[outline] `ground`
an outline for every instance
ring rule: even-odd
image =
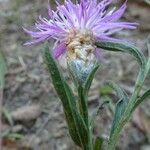
[[[23,46],[23,43],[30,39],[23,31],[22,27],[28,27],[32,26],[39,15],[46,15],[47,11],[47,1],[39,0],[0,0],[0,50],[5,53],[8,69],[6,77],[3,100],[3,130],[4,134],[3,143],[3,150],[73,150],[77,149],[70,138],[66,124],[61,104],[55,92],[42,58],[42,45],[39,45],[27,47]],[[129,55],[117,53],[103,52],[103,56],[101,60],[102,67],[98,72],[92,86],[89,96],[89,108],[90,112],[94,111],[99,101],[102,102],[105,94],[102,91],[105,81],[112,80],[119,84],[130,94],[132,93],[138,70],[138,66],[135,60]],[[117,150],[150,150],[150,101],[146,101],[141,107],[136,110],[130,122],[126,127],[120,139]],[[123,19],[124,20],[135,22],[139,22],[140,24],[137,30],[133,31],[122,31],[115,35],[126,39],[141,49],[146,57],[147,55],[146,39],[150,31],[150,5],[141,0],[136,0],[134,1],[129,1],[128,5],[128,9]],[[98,115],[95,122],[95,127],[94,131],[95,135],[101,135],[105,140],[104,147],[107,142],[111,125],[113,110],[116,101],[114,100],[111,105],[106,106]],[[71,82],[67,70],[63,68],[64,75],[69,82]],[[145,83],[144,90],[150,87],[150,78],[148,78]],[[115,99],[114,93],[109,94]],[[120,5],[118,1],[115,5]]]

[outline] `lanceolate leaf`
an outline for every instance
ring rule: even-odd
[[[107,84],[107,85],[116,91],[117,95],[119,98],[120,99],[124,98],[125,99],[126,99],[128,103],[128,95],[127,94],[122,88],[112,81],[108,81]]]
[[[133,108],[132,111],[133,112],[144,100],[148,99],[149,96],[150,98],[150,89],[146,91],[141,97],[137,99],[136,103],[135,103]]]
[[[107,83],[116,91],[119,98],[120,99],[117,103],[114,117],[111,130],[110,137],[112,136],[115,130],[118,125],[119,122],[122,117],[122,116],[124,113],[127,107],[128,103],[128,96],[125,91],[121,89],[118,85],[112,82]]]
[[[150,35],[149,33],[147,40],[147,49],[148,47],[149,56],[150,58]]]
[[[79,113],[77,111],[76,105],[75,101],[76,101],[71,89],[69,87],[65,80],[62,76],[61,73],[58,68],[56,63],[51,54],[48,46],[46,46],[46,48],[44,50],[44,59],[47,65],[49,73],[50,73],[54,86],[58,95],[62,102],[68,125],[70,134],[75,143],[80,146],[85,145],[86,142],[87,144],[88,137],[87,133],[87,129],[83,120]]]
[[[135,90],[132,97],[133,97],[134,101],[133,105],[131,100],[131,104],[132,108],[131,112],[142,102],[142,98],[140,101],[138,98],[139,94],[143,84],[144,84],[145,79],[147,76],[150,70],[150,36],[149,34],[147,41],[148,53],[149,53],[147,62],[145,66],[145,69],[143,66],[139,73],[139,76],[138,76],[135,88]],[[148,90],[147,92],[142,96],[146,96],[148,94]]]
[[[95,63],[95,66],[88,76],[85,82],[78,85],[78,89],[79,101],[79,106],[80,112],[82,116],[84,119],[86,125],[88,126],[89,122],[88,117],[88,109],[87,102],[88,104],[87,100],[87,96],[92,82],[95,74],[97,70],[99,67],[98,63]]]
[[[119,122],[119,121],[124,113],[126,109],[127,105],[124,99],[122,99],[124,98],[120,99],[117,103],[114,117],[113,122],[111,129],[110,138],[112,136],[115,130],[115,129],[117,126]]]
[[[5,134],[1,132],[1,126],[2,128],[1,124],[2,112],[2,107],[3,101],[2,103],[3,97],[3,91],[5,80],[5,75],[7,71],[6,63],[5,58],[1,50],[0,53],[0,140],[1,140],[3,135],[5,135]],[[1,141],[0,143],[0,150],[1,148]],[[6,133],[5,131],[6,135],[8,132]]]
[[[99,67],[98,63],[96,64],[95,65],[95,66],[89,75],[85,83],[84,84],[85,95],[87,95],[90,88],[92,82],[95,74],[97,70]]]
[[[137,48],[133,46],[121,43],[105,42],[96,42],[96,46],[99,48],[101,48],[105,50],[117,52],[117,51],[124,52],[130,54],[135,57],[138,62],[141,66],[141,67],[145,67],[146,60],[142,52]]]
[[[94,150],[102,150],[103,139],[99,137],[97,137],[95,141]]]
[[[3,53],[2,52],[1,50],[0,53],[0,89],[3,89],[5,80],[5,75],[7,71],[7,68],[5,58]]]
[[[147,66],[148,62],[146,65],[146,59],[142,52],[143,51],[137,50],[139,49],[133,46],[121,43],[105,42],[98,42],[100,43],[96,43],[97,47],[101,48],[105,50],[117,52],[124,52],[129,54],[135,57],[140,66],[140,69],[138,77],[135,84],[135,87],[133,95],[131,96],[131,100],[129,102],[128,107],[132,108],[133,106],[134,108],[134,105],[138,96],[139,95],[143,84],[145,79],[148,72],[148,69],[146,69],[148,65]],[[124,104],[125,106],[126,102],[121,102],[124,101],[121,97],[120,100],[121,101],[117,104],[116,113],[116,114],[120,114],[117,112],[121,112],[122,115],[124,112],[125,111],[120,111],[120,108],[123,108],[124,110]],[[112,131],[112,133],[114,129],[114,125]],[[114,122],[116,122],[115,120],[114,118]],[[120,119],[119,117],[118,121]],[[150,60],[149,63],[150,65]],[[116,128],[116,125],[115,126]]]
[[[147,40],[147,46],[149,55],[148,53],[148,61],[146,67],[146,75],[149,73],[150,69],[150,33]]]
[[[78,99],[79,103],[79,107],[80,113],[82,116],[84,120],[86,125],[88,126],[88,109],[87,102],[88,104],[87,99],[87,98],[84,92],[84,88],[80,85],[79,85],[78,89],[79,101]]]

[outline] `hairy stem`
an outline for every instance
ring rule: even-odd
[[[121,120],[120,121],[120,122],[115,130],[113,135],[111,136],[110,141],[108,145],[108,150],[115,150],[116,145],[118,140],[120,136],[120,134],[123,128],[130,119],[131,115],[132,115],[133,111],[132,111],[135,104],[137,100],[137,96],[138,97],[144,83],[146,77],[148,73],[149,72],[145,71],[145,67],[144,69],[141,69],[138,76],[135,86],[135,88],[134,92],[131,97],[129,101],[128,105],[124,114],[123,115]]]
[[[3,94],[3,90],[4,89],[0,88],[0,132],[1,134],[2,124],[2,119],[1,121],[2,117],[2,104]],[[2,149],[2,140],[0,136],[0,149]]]
[[[85,150],[93,150],[92,137],[90,125],[89,120],[88,107],[87,100],[87,96],[84,91],[84,88],[81,86],[80,85],[78,89],[79,99],[79,109],[82,116],[84,120],[88,130],[88,143],[85,145],[84,145],[82,149]]]
[[[84,94],[84,90],[81,86],[78,88],[79,98],[79,106],[80,112],[84,120],[86,125],[88,126],[89,122],[88,124],[89,121],[88,116],[88,109],[86,96]]]

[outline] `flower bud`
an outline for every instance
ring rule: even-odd
[[[96,62],[96,59],[94,53],[96,48],[94,45],[94,36],[89,32],[85,30],[81,31],[83,32],[76,32],[74,31],[70,32],[68,40],[67,51],[67,59],[68,65],[70,72],[75,80],[79,83],[82,84],[85,82],[88,76],[95,66]]]

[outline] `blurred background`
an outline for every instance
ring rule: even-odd
[[[2,145],[2,150],[73,150],[77,149],[71,139],[68,132],[61,104],[57,96],[49,78],[48,73],[43,62],[41,50],[43,45],[39,45],[27,47],[23,46],[23,45],[29,38],[23,31],[22,27],[32,28],[39,15],[47,16],[47,0],[0,0],[0,63],[3,64],[5,69],[0,69],[5,73],[5,83],[3,87],[3,97],[2,116],[2,125],[1,129]],[[126,90],[129,95],[132,93],[138,70],[138,66],[135,60],[131,56],[124,54],[109,52],[103,52],[102,67],[98,72],[91,88],[89,95],[89,107],[90,113],[93,112],[98,104],[105,100],[106,95],[114,99],[110,104],[101,109],[95,121],[94,135],[100,135],[105,139],[104,150],[108,139],[111,126],[112,118],[116,101],[116,97],[114,92],[103,84],[108,80],[113,80]],[[117,147],[118,150],[150,150],[150,101],[147,100],[138,108],[124,130]],[[150,32],[150,5],[148,0],[128,0],[128,8],[123,18],[123,20],[140,23],[138,29],[131,32],[130,30],[122,31],[113,36],[121,37],[129,41],[141,49],[147,57],[147,52],[146,41],[147,37]],[[143,91],[150,87],[150,76],[146,81]],[[68,73],[63,67],[64,75],[70,84],[71,82]],[[119,7],[124,1],[115,0],[115,5]],[[55,9],[54,0],[50,0],[50,1]],[[7,63],[7,71],[5,66]]]

